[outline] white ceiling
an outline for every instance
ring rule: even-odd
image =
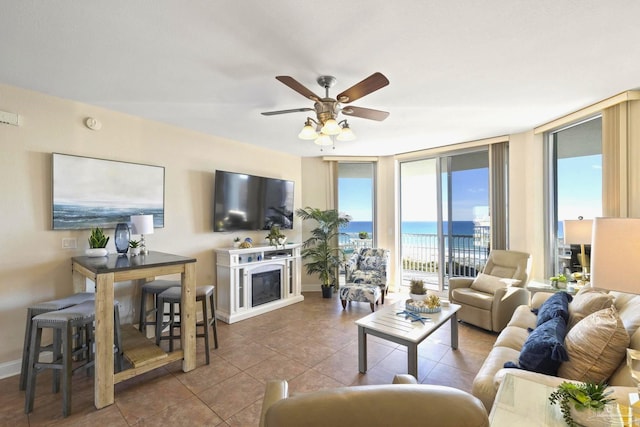
[[[481,1],[327,0],[320,2],[293,0],[86,1],[68,0],[2,0],[0,12],[0,82],[139,116],[222,137],[304,156],[334,155],[385,155],[524,131],[612,95],[640,86],[640,2],[633,0],[485,0]],[[354,117],[349,123],[359,139],[352,142],[340,142],[321,153],[317,145],[296,138],[308,113],[297,113],[266,117],[259,112],[313,106],[311,102],[276,80],[275,75],[289,75],[319,95],[325,95],[315,79],[324,73],[338,77],[331,97],[377,71],[387,75],[391,85],[352,103],[357,106],[388,111],[392,114],[383,123]]]

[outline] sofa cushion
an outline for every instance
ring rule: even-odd
[[[614,306],[592,314],[576,324],[567,334],[565,344],[569,360],[561,365],[558,371],[558,375],[564,378],[581,381],[589,381],[599,382],[608,380],[623,360],[629,343],[629,336]]]
[[[513,279],[507,279],[482,273],[479,273],[477,277],[474,280],[470,287],[471,289],[493,295],[497,289],[501,289],[507,287],[511,285],[515,282],[521,282]]]
[[[546,322],[535,328],[529,335],[523,346],[519,356],[518,363],[508,362],[503,367],[508,368],[513,367],[555,376],[561,363],[568,359],[566,351],[564,347],[564,341],[566,333],[566,323],[564,317],[558,316],[550,319]]]
[[[507,326],[515,326],[526,330],[535,328],[537,323],[537,315],[531,312],[529,306],[525,305],[519,305],[515,310]]]
[[[498,346],[510,348],[519,351],[521,350],[524,344],[530,335],[527,328],[523,328],[516,326],[507,326],[499,335],[495,341],[494,346]]]
[[[562,317],[567,323],[569,318],[569,303],[572,299],[572,296],[565,292],[557,292],[546,300],[540,307],[538,310],[532,309],[532,312],[537,313],[537,327],[551,319],[557,317]]]
[[[591,314],[603,309],[611,307],[613,305],[614,299],[613,295],[591,288],[585,287],[576,294],[569,305],[569,318],[567,326],[569,330],[575,326],[579,321]]]

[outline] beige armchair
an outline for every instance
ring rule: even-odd
[[[392,385],[375,385],[344,387],[288,396],[288,383],[283,380],[272,380],[267,383],[261,415],[260,427],[291,427],[296,426],[317,427],[364,427],[414,425],[448,427],[489,427],[488,415],[481,401],[468,393],[451,387],[417,384],[415,379],[409,375],[396,375]]]
[[[475,278],[459,277],[449,278],[449,298],[451,302],[463,306],[457,315],[459,320],[463,321],[494,332],[500,332],[507,324],[517,306],[529,303],[529,293],[525,287],[528,278],[530,266],[530,257],[529,253],[507,250],[492,250],[483,271]]]

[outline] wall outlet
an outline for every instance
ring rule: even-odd
[[[62,248],[65,249],[77,249],[77,239],[75,238],[63,238],[62,241]]]

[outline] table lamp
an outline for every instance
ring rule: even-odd
[[[579,220],[567,220],[563,221],[564,235],[564,244],[569,245],[573,244],[580,245],[580,250],[579,261],[582,268],[583,277],[586,281],[589,276],[589,268],[586,257],[584,244],[592,244],[592,227],[593,221],[590,219],[582,219],[581,216]]]
[[[634,271],[635,267],[640,259],[640,218],[594,218],[593,227],[591,258],[591,286],[633,294],[637,294],[640,290],[640,285]],[[640,380],[640,365],[637,361],[640,357],[640,352],[630,350],[627,355],[627,362],[632,376],[636,381]],[[640,409],[640,397],[638,392],[629,394],[630,407],[635,416]]]
[[[130,217],[132,226],[132,233],[137,235],[141,235],[140,249],[140,253],[144,255],[149,254],[145,244],[145,234],[153,234],[154,232],[153,215],[146,215],[142,214],[140,215],[133,215]]]

